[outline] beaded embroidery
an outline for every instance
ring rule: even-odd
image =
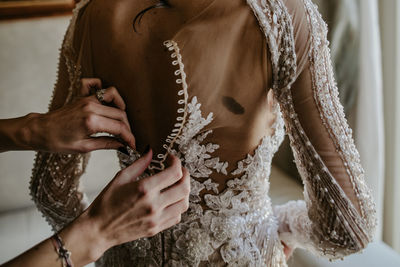
[[[265,136],[255,151],[253,156],[249,155],[237,163],[237,168],[229,174],[235,177],[227,182],[228,188],[222,192],[218,192],[218,184],[213,182],[209,177],[214,171],[227,175],[228,164],[210,156],[220,147],[216,144],[210,143],[203,144],[206,137],[211,134],[213,130],[203,131],[204,127],[211,123],[214,114],[210,113],[204,118],[200,110],[201,105],[194,95],[190,103],[185,104],[188,116],[186,123],[178,131],[182,134],[174,136],[174,143],[170,142],[170,146],[165,146],[167,151],[178,156],[182,161],[192,177],[189,209],[182,217],[181,223],[163,232],[166,243],[171,244],[169,255],[165,259],[167,266],[196,266],[203,262],[210,264],[209,257],[219,249],[221,260],[229,265],[236,266],[258,266],[264,263],[273,262],[280,263],[270,266],[286,266],[277,232],[278,224],[272,213],[271,201],[268,195],[270,169],[272,158],[282,141],[284,134],[283,121],[280,115],[279,107],[276,103],[274,112],[277,118],[272,127],[275,131],[274,136]],[[160,241],[163,237],[159,234],[150,238],[143,238],[125,245],[139,252],[130,258],[132,262],[152,262],[156,259],[154,252],[160,253]],[[180,73],[184,74],[183,65],[177,44],[173,41],[166,41],[165,44],[175,56],[180,66]],[[105,266],[121,254],[122,246],[109,250],[102,260],[101,266]],[[137,159],[136,155],[132,152],[130,158],[119,154],[124,166],[129,165]],[[202,199],[199,193],[205,189],[210,190],[215,194],[205,194]],[[203,199],[207,208],[204,211],[200,203]],[[157,257],[158,262],[157,266],[161,266],[163,260]]]
[[[315,7],[309,0],[303,0],[312,39],[309,60],[313,63],[311,67],[314,97],[323,122],[342,157],[359,201],[362,214],[358,212],[330,173],[307,137],[294,110],[290,88],[296,77],[296,56],[294,45],[292,19],[281,0],[246,0],[256,17],[268,43],[272,58],[274,94],[279,105],[275,105],[276,120],[273,126],[275,134],[263,138],[253,154],[238,162],[235,171],[227,172],[228,163],[212,155],[217,152],[219,144],[205,143],[206,138],[214,133],[204,128],[214,119],[211,112],[204,118],[200,109],[201,105],[195,95],[189,101],[185,72],[178,45],[173,41],[167,41],[163,44],[172,52],[173,64],[179,67],[174,74],[181,77],[175,81],[183,87],[177,94],[183,98],[178,101],[178,119],[164,146],[165,152],[152,162],[152,169],[163,170],[166,153],[174,153],[182,159],[191,176],[190,209],[183,215],[181,223],[151,238],[144,238],[112,248],[97,262],[97,266],[123,266],[135,262],[135,266],[190,266],[222,264],[230,266],[287,266],[280,239],[294,247],[304,247],[316,254],[335,259],[362,250],[371,240],[376,225],[375,208],[369,189],[365,184],[358,154],[337,98],[337,90],[330,65],[328,44],[326,40],[326,27]],[[31,194],[39,208],[55,229],[60,229],[82,212],[81,194],[78,190],[79,178],[85,168],[87,157],[83,155],[63,155],[39,152],[36,158],[31,181]],[[272,207],[268,193],[271,160],[284,136],[283,121],[289,135],[295,158],[305,186],[304,191],[305,201],[291,201],[283,205]],[[74,65],[76,57],[72,47],[73,29],[79,12],[90,0],[84,0],[76,8],[64,41],[61,53],[65,57],[71,85],[66,103],[72,97],[80,77],[80,67]],[[228,180],[226,190],[219,192],[218,185],[209,178],[214,171],[233,178]],[[122,167],[138,159],[134,154],[125,158],[119,154]],[[205,190],[212,192],[201,196],[200,192]]]

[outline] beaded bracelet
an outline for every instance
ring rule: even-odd
[[[51,239],[59,258],[62,262],[62,266],[65,267],[74,267],[70,258],[71,254],[71,252],[67,250],[64,246],[63,242],[61,238],[58,234],[54,234]]]

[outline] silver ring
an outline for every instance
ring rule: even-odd
[[[104,99],[104,95],[106,91],[106,89],[99,89],[101,90],[97,90],[95,93],[96,97],[101,104],[104,104],[105,103]]]

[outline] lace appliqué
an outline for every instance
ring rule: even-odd
[[[180,158],[191,175],[191,189],[189,210],[183,214],[181,223],[164,232],[166,248],[169,252],[166,261],[166,266],[197,266],[202,262],[223,262],[230,266],[259,266],[264,263],[275,264],[266,266],[286,266],[281,244],[277,235],[278,223],[272,213],[271,201],[268,195],[270,167],[272,157],[282,141],[284,135],[283,122],[278,105],[275,105],[276,120],[273,126],[275,130],[274,136],[265,136],[253,154],[240,161],[236,169],[231,174],[227,173],[228,163],[220,161],[218,157],[211,156],[220,146],[212,143],[205,143],[206,138],[212,134],[212,130],[204,130],[213,121],[213,112],[203,117],[199,101],[195,96],[185,106],[188,110],[181,113],[187,115],[183,125],[178,125],[180,134],[174,135],[173,142],[169,142],[170,146],[164,146],[167,152],[174,154]],[[220,193],[218,189],[218,184],[208,177],[214,172],[240,177],[229,180],[227,189]],[[161,233],[151,238],[143,238],[132,243],[131,247],[139,247],[148,250],[159,251],[158,247],[153,247],[151,243],[162,238]],[[185,74],[176,42],[168,41],[164,43],[173,52],[177,62],[173,65],[180,65],[180,75]],[[132,151],[130,158],[119,153],[121,162],[126,165],[138,158]],[[205,189],[214,193],[206,194],[202,198],[199,193]],[[150,258],[155,256],[140,252],[141,257]],[[208,209],[204,210],[200,203],[203,199]],[[136,262],[137,255],[132,260]]]
[[[181,223],[173,228],[171,236],[176,242],[176,246],[173,250],[170,266],[179,266],[184,262],[184,266],[196,266],[203,262],[213,263],[210,259],[216,257],[214,253],[219,253],[219,258],[229,266],[258,266],[268,263],[275,263],[267,266],[286,266],[280,242],[277,233],[278,224],[272,213],[271,201],[268,196],[270,167],[273,155],[278,148],[284,137],[283,121],[280,115],[279,107],[277,104],[275,111],[278,115],[273,127],[275,131],[274,136],[265,136],[255,151],[253,156],[249,154],[246,158],[238,162],[237,168],[229,174],[235,176],[242,175],[238,178],[231,179],[227,183],[228,188],[219,194],[205,194],[203,198],[208,209],[204,211],[199,203],[201,199],[199,193],[211,183],[215,193],[217,193],[216,184],[209,179],[202,183],[192,178],[192,186],[190,207],[187,213],[183,215]],[[187,153],[184,158],[191,157]],[[196,173],[195,169],[191,169]]]

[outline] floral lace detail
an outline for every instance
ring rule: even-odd
[[[279,103],[274,110],[277,116],[274,135],[263,138],[253,154],[238,162],[235,171],[227,172],[228,163],[213,155],[218,152],[219,145],[205,142],[214,132],[206,129],[213,119],[213,112],[203,117],[197,97],[193,96],[189,101],[183,63],[176,43],[168,40],[165,44],[173,53],[173,64],[180,67],[174,72],[183,88],[177,93],[183,98],[178,101],[180,118],[165,143],[166,153],[174,153],[180,157],[191,175],[190,209],[183,214],[181,223],[151,238],[144,238],[109,249],[96,264],[100,266],[143,266],[187,266],[210,265],[287,267],[280,238],[296,245],[302,245],[317,254],[333,259],[359,251],[370,241],[375,225],[375,212],[370,193],[363,180],[363,174],[350,132],[335,97],[336,90],[331,72],[326,37],[326,29],[316,9],[309,0],[303,0],[308,16],[313,45],[309,55],[312,65],[314,101],[319,105],[321,117],[329,129],[334,128],[330,133],[342,155],[362,210],[361,217],[357,212],[315,150],[301,126],[294,109],[290,88],[296,76],[296,56],[294,46],[292,19],[281,0],[246,0],[254,12],[265,35],[272,58],[274,94]],[[54,228],[58,230],[79,215],[83,208],[81,204],[82,196],[78,189],[79,179],[85,168],[87,160],[86,155],[65,155],[39,152],[36,157],[30,188],[33,199]],[[291,202],[284,205],[272,207],[268,194],[271,160],[283,138],[283,118],[290,138],[296,161],[305,185],[305,201]],[[75,24],[80,11],[90,0],[84,0],[78,4],[65,37],[61,54],[64,59],[70,82],[66,104],[73,96],[81,75],[80,67],[75,65],[76,55],[72,45]],[[209,177],[214,173],[219,173],[230,177],[223,192],[219,192],[218,185]],[[141,155],[131,150],[129,155],[118,154],[122,167],[131,164]],[[162,165],[154,161],[152,167],[162,169]],[[209,190],[207,194],[201,195],[202,190]],[[322,91],[322,87],[328,87],[329,91]]]
[[[272,213],[271,201],[268,195],[270,167],[273,155],[284,138],[283,121],[280,115],[279,106],[276,106],[277,119],[273,127],[275,131],[275,135],[264,137],[252,156],[250,155],[237,163],[238,167],[229,174],[233,176],[242,175],[238,178],[233,178],[227,182],[227,189],[218,194],[205,194],[203,198],[207,209],[203,210],[199,202],[201,201],[200,192],[210,184],[216,189],[213,193],[217,193],[216,184],[209,179],[202,183],[197,180],[192,179],[192,187],[189,210],[182,218],[182,222],[171,229],[170,242],[176,242],[176,246],[171,248],[172,252],[170,261],[168,262],[170,266],[197,266],[203,262],[214,263],[210,258],[218,257],[229,266],[259,266],[280,258],[280,263],[273,266],[286,266],[282,250],[278,249],[280,243],[277,233],[278,224]],[[197,151],[191,150],[182,159],[197,155]],[[196,169],[191,169],[190,173],[193,178],[192,173],[196,173]],[[196,157],[197,161],[201,161],[201,157]]]
[[[216,151],[220,146],[212,143],[202,144],[208,135],[212,133],[212,129],[202,133],[201,130],[206,126],[211,123],[213,116],[212,112],[208,114],[207,118],[203,118],[200,110],[201,104],[197,102],[197,97],[193,97],[191,101],[188,105],[189,118],[185,126],[182,131],[182,134],[177,138],[176,143],[178,146],[178,150],[170,149],[169,152],[174,154],[181,158],[192,177],[199,178],[207,178],[214,170],[222,173],[226,175],[227,173],[226,169],[229,163],[225,162],[220,162],[219,158],[217,157],[212,158],[210,154]]]
[[[274,136],[265,136],[255,151],[253,156],[248,154],[246,158],[237,163],[237,168],[229,174],[235,177],[227,182],[227,189],[219,194],[218,185],[209,178],[213,172],[221,173],[227,175],[228,162],[221,162],[219,158],[211,156],[220,146],[212,143],[205,143],[206,138],[212,134],[212,130],[204,130],[213,120],[213,112],[203,117],[201,110],[201,106],[195,95],[186,105],[188,114],[186,122],[179,130],[180,134],[174,137],[174,147],[168,147],[167,151],[179,157],[191,175],[191,188],[189,210],[182,215],[182,222],[168,230],[151,238],[143,238],[131,243],[131,248],[141,248],[150,251],[159,251],[161,247],[152,247],[153,240],[164,239],[166,254],[161,262],[165,262],[167,266],[196,266],[203,262],[210,264],[217,262],[223,262],[231,266],[259,266],[266,263],[279,262],[275,266],[286,266],[280,242],[277,233],[278,223],[272,213],[271,201],[268,195],[270,167],[273,156],[283,139],[284,133],[283,123],[278,104],[275,105],[276,121],[272,127],[275,131]],[[119,154],[123,166],[129,164],[139,157],[132,151],[130,157]],[[139,252],[141,259],[154,260],[154,255],[143,252]],[[176,42],[168,41],[175,48],[176,58],[181,59]],[[215,194],[205,194],[202,198],[200,194],[204,189],[211,191]],[[204,210],[201,205],[202,199],[208,209]],[[137,263],[137,255],[131,260]],[[184,73],[183,67],[179,73]]]
[[[221,170],[220,166],[228,165],[213,159],[210,154],[219,148],[211,143],[203,144],[204,140],[212,131],[201,133],[202,129],[212,121],[212,113],[206,118],[202,117],[199,104],[194,96],[192,102],[188,104],[189,112],[189,118],[176,142],[178,148],[170,151],[180,157],[192,177],[189,210],[183,215],[181,223],[164,232],[167,243],[172,244],[166,260],[166,266],[196,266],[203,262],[209,262],[210,257],[219,251],[221,261],[225,262],[229,266],[259,266],[268,262],[279,262],[279,264],[270,266],[286,266],[280,242],[277,233],[278,223],[272,213],[271,201],[268,195],[270,167],[272,158],[283,139],[284,134],[283,121],[277,104],[275,111],[278,116],[273,126],[276,134],[263,138],[253,155],[249,155],[244,159],[238,162],[238,167],[230,175],[242,177],[229,180],[227,189],[218,195],[218,184],[209,179],[202,182],[197,179],[209,177],[209,172]],[[147,252],[160,250],[159,243],[154,241],[162,238],[161,233],[151,238],[145,238],[129,243],[131,248],[138,252],[130,259],[134,262],[141,261],[146,262],[155,261],[155,255]],[[208,209],[204,211],[200,204],[201,200],[200,193],[203,189],[212,190],[215,194],[204,194],[204,200]],[[103,258],[115,257],[119,252],[108,252]],[[110,259],[102,259],[101,266]],[[110,250],[121,250],[121,246]],[[226,167],[220,171],[226,174]],[[128,165],[128,157],[123,160]],[[206,164],[207,159],[214,164]],[[193,131],[194,124],[197,130]],[[136,159],[134,154],[131,159]],[[209,167],[199,168],[205,165]]]

